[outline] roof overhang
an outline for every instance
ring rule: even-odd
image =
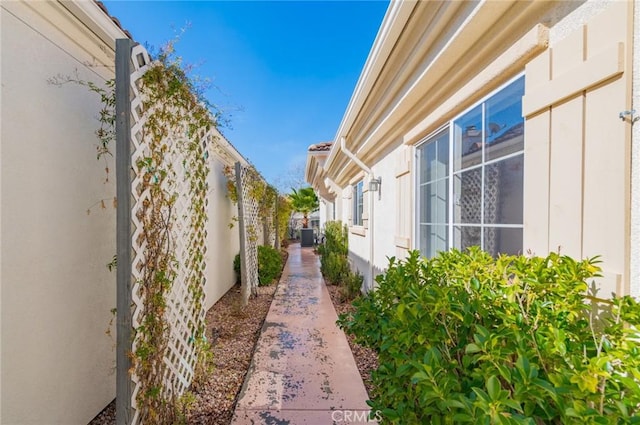
[[[75,16],[106,44],[110,46],[115,52],[115,40],[121,38],[132,38],[130,34],[122,28],[116,18],[109,15],[106,9],[94,1],[61,1],[60,3]]]
[[[307,152],[307,160],[305,170],[305,179],[314,189],[319,196],[326,200],[333,200],[335,197],[335,192],[333,192],[331,186],[326,184],[326,173],[324,169],[324,165],[329,154],[332,145],[331,141],[319,144],[310,145]]]
[[[520,2],[516,0],[494,1],[487,0],[476,2],[391,2],[359,80],[334,139],[345,138],[345,147],[370,167],[398,145],[417,143],[445,120],[452,118],[508,79],[520,73],[531,58],[546,49],[548,42],[548,30],[537,22],[553,5],[548,2]],[[335,143],[324,165],[325,174],[343,188],[361,170]],[[455,95],[466,89],[468,93],[462,98]]]

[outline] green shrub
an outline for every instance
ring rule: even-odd
[[[379,354],[379,368],[372,373],[374,388],[370,405],[382,415],[385,422],[408,424],[627,424],[640,423],[640,305],[630,297],[603,300],[587,295],[588,282],[600,272],[594,259],[579,261],[553,253],[546,257],[501,256],[497,260],[477,248],[464,253],[454,250],[430,260],[421,259],[418,252],[412,252],[404,262],[391,259],[387,273],[377,277],[378,289],[354,301],[355,312],[340,317],[339,324],[360,343],[374,348]]]
[[[324,229],[324,243],[318,246],[318,252],[321,256],[321,271],[325,279],[328,283],[336,285],[341,283],[347,277],[350,272],[347,258],[348,252],[348,230],[346,225],[342,225],[341,221],[332,221],[326,223]]]
[[[266,286],[271,284],[281,273],[283,266],[282,256],[280,252],[272,247],[260,245],[258,248],[258,280],[260,286]],[[241,263],[240,254],[237,254],[234,259],[233,266],[239,281],[241,278]]]
[[[241,281],[241,259],[240,254],[236,254],[234,258],[233,264],[233,268],[236,274],[237,279],[237,283]]]
[[[342,282],[341,281],[340,294],[343,301],[350,301],[356,298],[361,295],[361,290],[364,278],[359,272],[352,273],[354,272],[349,271],[345,277],[344,275]]]
[[[280,275],[283,266],[282,261],[282,257],[279,251],[270,246],[258,246],[258,266],[259,286],[265,286],[269,285]]]
[[[330,221],[324,224],[324,247],[328,252],[332,252],[346,256],[348,253],[348,228],[346,224],[343,224],[339,221]]]
[[[339,285],[345,277],[350,272],[347,257],[333,252],[331,252],[321,256],[321,271],[328,284]]]

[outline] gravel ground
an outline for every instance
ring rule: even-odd
[[[198,388],[193,390],[195,398],[187,415],[187,424],[228,425],[232,417],[236,401],[246,375],[262,325],[267,314],[276,289],[276,285],[258,288],[258,297],[251,299],[248,308],[243,311],[240,307],[241,300],[238,284],[223,296],[207,313],[207,334],[212,343],[214,370],[208,379]],[[360,346],[353,342],[353,338],[347,335],[355,359],[368,392],[371,393],[370,371],[377,367],[377,355],[371,350]],[[115,402],[113,402],[91,421],[88,425],[115,425]],[[330,295],[338,314],[354,309],[350,303],[344,303],[340,299],[338,286],[327,285]]]
[[[237,398],[250,365],[251,360],[262,325],[267,314],[277,286],[258,287],[258,297],[251,299],[248,307],[243,310],[239,307],[241,301],[239,287],[235,287],[217,302],[207,314],[207,331],[213,343],[213,352],[214,370],[209,379],[199,388],[194,391],[196,398],[187,417],[190,424],[205,424],[226,425],[230,423]]]

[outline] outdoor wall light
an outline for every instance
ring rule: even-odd
[[[369,183],[369,190],[373,192],[375,192],[379,190],[381,186],[381,177],[376,178],[370,180]]]
[[[381,177],[376,178],[378,179],[374,178],[369,181],[369,191],[374,192],[378,191],[378,198],[380,201],[381,197]]]

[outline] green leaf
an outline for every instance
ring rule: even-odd
[[[508,399],[503,401],[503,403],[507,406],[521,413],[523,412],[521,405],[517,402],[515,400]]]
[[[422,371],[418,371],[420,372],[417,372],[412,376],[411,381],[414,384],[428,379],[428,375],[424,372]]]
[[[458,413],[454,415],[452,419],[453,419],[454,423],[464,423],[475,422],[474,418],[471,416],[467,414],[463,413]]]
[[[480,352],[482,351],[480,347],[476,344],[475,343],[471,343],[467,345],[465,349],[465,353],[470,354]]]
[[[509,369],[509,368],[502,364],[498,364],[500,365],[497,365],[497,368],[502,378],[503,378],[508,382],[512,381],[511,380],[511,373]]]
[[[449,408],[453,407],[463,409],[465,408],[465,405],[461,402],[457,400],[449,399],[444,401],[440,404],[444,407]]]
[[[497,377],[494,375],[487,379],[486,384],[487,391],[489,396],[492,401],[496,401],[500,399],[501,386],[499,381]]]

